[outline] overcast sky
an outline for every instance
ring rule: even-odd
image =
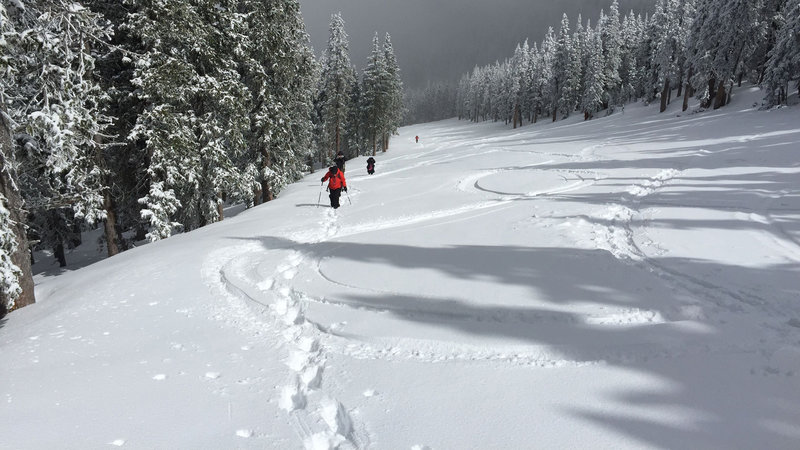
[[[589,18],[595,23],[601,9],[607,10],[613,0],[300,0],[302,14],[316,54],[320,54],[326,45],[331,14],[341,10],[349,38],[351,60],[359,71],[365,66],[374,33],[378,32],[382,40],[387,31],[391,36],[396,56],[400,65],[404,82],[407,87],[424,87],[428,81],[455,80],[475,66],[488,64],[511,55],[516,44],[528,37],[531,42],[540,42],[548,26],[558,29],[563,11],[568,14],[573,28],[578,13],[582,13],[584,21]],[[632,9],[636,11],[651,11],[655,0],[619,0],[621,13],[625,14]]]

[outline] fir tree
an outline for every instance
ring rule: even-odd
[[[383,118],[388,110],[388,103],[384,83],[387,78],[385,55],[381,48],[377,33],[373,37],[373,47],[366,66],[363,73],[363,91],[364,111],[366,118],[366,128],[372,147],[372,155],[374,156],[376,152],[378,139],[382,136],[383,131]]]
[[[757,0],[699,0],[687,47],[688,62],[693,68],[692,86],[703,96],[705,107],[713,105],[715,109],[725,105],[728,101],[730,91],[736,75],[744,70],[743,65],[755,47],[757,36],[758,19]]]
[[[130,26],[149,49],[137,63],[136,84],[141,87],[140,98],[149,104],[128,139],[143,139],[149,156],[148,173],[151,191],[139,201],[146,207],[141,214],[149,219],[152,229],[148,236],[152,240],[168,237],[175,228],[193,229],[222,219],[222,201],[227,196],[242,198],[249,195],[253,182],[237,168],[235,163],[246,150],[245,134],[249,127],[247,90],[241,82],[234,56],[242,53],[244,42],[242,16],[234,12],[232,3],[177,0],[173,2],[141,2],[138,9],[130,15]],[[174,211],[175,215],[161,222],[164,217],[156,212]]]
[[[383,44],[384,58],[386,70],[385,75],[386,97],[387,109],[383,126],[384,144],[383,146],[384,150],[388,149],[389,139],[391,135],[396,134],[398,128],[402,120],[403,114],[403,88],[400,70],[391,41],[390,35],[386,33]]]
[[[585,120],[591,119],[594,115],[603,108],[603,104],[604,98],[603,89],[606,84],[604,77],[605,73],[603,69],[603,48],[602,39],[599,33],[588,33],[586,80],[581,105],[581,109],[584,113]],[[591,26],[587,26],[587,31],[591,30]]]
[[[622,60],[622,42],[620,28],[620,18],[618,4],[618,0],[613,0],[608,16],[601,11],[600,20],[598,24],[598,31],[601,37],[603,48],[603,78],[605,83],[604,90],[604,106],[610,107],[609,112],[613,111],[613,107],[618,101],[621,88],[621,80],[619,71]]]
[[[766,65],[764,80],[762,85],[766,92],[767,105],[772,106],[786,103],[789,93],[789,82],[794,80],[796,89],[800,95],[800,2],[795,2],[793,6],[787,11],[786,20],[777,33],[775,46],[769,54],[769,59]]]
[[[325,100],[322,104],[322,113],[325,147],[332,159],[341,149],[342,137],[349,112],[350,104],[350,92],[355,76],[350,60],[348,37],[344,28],[344,22],[339,12],[331,17],[329,38],[323,61],[323,66],[321,78],[322,90]]]
[[[7,34],[4,52],[9,63],[9,77],[5,80],[3,88],[16,139],[15,161],[19,164],[19,188],[32,214],[29,223],[43,244],[55,251],[62,266],[66,264],[63,248],[79,241],[82,222],[93,224],[106,218],[103,194],[109,190],[107,172],[101,159],[102,146],[99,139],[110,120],[101,110],[106,97],[93,76],[95,58],[91,48],[110,34],[107,24],[96,14],[76,3],[56,1],[17,3],[6,17],[10,25],[25,32]]]
[[[9,19],[8,12],[4,4],[0,3],[0,42],[0,70],[4,75],[0,80],[0,156],[0,319],[9,311],[34,303],[35,297],[25,225],[27,219],[14,162],[14,147],[11,136],[11,118],[6,112],[7,90],[16,78],[16,69],[5,56],[17,52],[10,47],[19,37],[17,29]]]

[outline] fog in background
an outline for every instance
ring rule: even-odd
[[[300,0],[302,15],[316,55],[320,55],[326,46],[331,14],[341,11],[349,38],[351,60],[360,72],[366,64],[374,34],[378,32],[381,42],[386,32],[390,34],[405,86],[409,88],[419,88],[436,81],[454,81],[477,65],[483,66],[512,55],[515,45],[528,38],[530,43],[540,42],[549,25],[557,31],[560,25],[562,13],[568,13],[573,31],[578,13],[582,13],[584,24],[588,17],[595,25],[601,9],[607,11],[613,0],[332,0]],[[656,0],[619,0],[621,16],[632,9],[637,12],[652,12]]]

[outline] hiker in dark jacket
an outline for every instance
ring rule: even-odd
[[[339,170],[338,166],[332,166],[321,180],[323,182],[328,181],[329,199],[330,197],[331,207],[335,209],[339,207],[340,205],[339,199],[342,191],[347,192],[347,187],[344,172]]]
[[[367,161],[367,171],[370,175],[374,173],[375,162],[376,162],[374,158],[371,156],[370,156]]]
[[[345,172],[345,163],[346,159],[342,151],[339,151],[335,158],[334,157],[334,161],[336,165],[341,172]]]

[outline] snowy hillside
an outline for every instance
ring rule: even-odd
[[[2,420],[0,447],[12,449],[84,449],[121,447],[135,449],[332,448],[411,449],[644,448],[800,448],[800,109],[793,107],[764,112],[752,108],[762,95],[742,88],[727,108],[681,115],[676,103],[663,115],[654,107],[628,105],[624,113],[585,122],[578,118],[511,129],[501,124],[446,121],[403,128],[387,153],[377,154],[376,174],[367,176],[364,157],[347,162],[348,191],[339,210],[328,208],[318,172],[289,187],[278,199],[216,224],[61,274],[50,270],[37,275],[37,304],[11,313],[0,327]]]

